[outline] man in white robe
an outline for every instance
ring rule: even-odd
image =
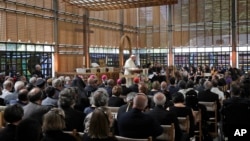
[[[132,74],[130,70],[128,70],[132,68],[136,68],[135,62],[136,58],[136,56],[135,55],[131,55],[129,59],[126,60],[124,67],[125,71],[124,70],[124,75],[131,75]],[[132,78],[126,78],[126,83],[127,81],[126,85],[128,86],[132,85]]]

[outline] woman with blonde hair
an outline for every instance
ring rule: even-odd
[[[65,127],[65,115],[63,110],[58,108],[54,108],[52,109],[44,115],[43,120],[42,130],[44,134],[42,141],[76,141],[76,139],[71,135],[63,132],[63,130]]]
[[[102,106],[97,108],[93,111],[89,124],[89,128],[88,133],[85,133],[83,137],[83,140],[86,141],[116,141],[118,140],[114,137],[113,136],[111,131],[110,130],[113,124],[113,119],[112,114],[109,108],[104,106]]]

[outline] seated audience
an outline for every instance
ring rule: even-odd
[[[111,128],[113,122],[113,118],[111,112],[107,107],[103,106],[96,108],[92,113],[92,115],[89,122],[89,128],[88,133],[86,133],[84,134],[83,139],[85,141],[116,141],[116,140],[113,136],[112,132],[110,132],[110,128]]]
[[[128,93],[126,97],[126,101],[127,103],[126,104],[121,106],[118,110],[117,117],[118,120],[119,118],[122,114],[131,110],[133,105],[133,99],[136,95],[136,93],[135,92],[131,92],[129,93]]]
[[[30,118],[32,118],[39,121],[41,124],[42,122],[42,118],[43,116],[50,108],[46,106],[42,106],[41,103],[42,101],[41,97],[42,99],[42,92],[40,88],[35,87],[35,88],[32,89],[28,94],[29,103],[23,107],[24,111],[24,115],[23,119]]]
[[[173,99],[174,105],[174,106],[169,107],[169,111],[171,111],[175,113],[177,117],[184,117],[189,116],[190,123],[189,136],[189,137],[193,137],[194,135],[194,118],[193,113],[191,108],[184,105],[184,98],[183,94],[182,94],[178,92],[174,95]]]
[[[84,113],[77,110],[73,109],[73,107],[75,104],[75,100],[77,95],[75,89],[71,87],[70,88],[66,88],[61,91],[59,95],[58,104],[59,107],[64,110],[65,116],[65,122],[66,126],[64,130],[67,131],[71,131],[74,129],[75,129],[80,132],[82,132],[84,129],[83,122],[85,118],[86,115]]]
[[[57,102],[58,100],[53,98],[55,94],[55,88],[53,87],[47,87],[45,90],[45,92],[47,96],[42,102],[42,105],[47,106],[53,107],[57,107]]]
[[[23,120],[18,124],[16,131],[16,141],[41,141],[42,136],[42,132],[41,123],[38,122],[38,120],[28,118]]]
[[[107,105],[109,100],[109,96],[106,90],[107,89],[102,88],[98,88],[93,94],[91,98],[91,106],[88,107],[84,109],[84,113],[87,115],[92,112],[93,112],[96,107],[105,106]]]
[[[64,133],[63,130],[66,126],[65,125],[65,115],[63,110],[58,108],[54,108],[49,111],[49,112],[44,115],[43,121],[42,130],[44,134],[42,141],[76,141],[76,139],[71,135],[67,133]]]
[[[22,106],[22,107],[28,104],[29,100],[28,99],[28,90],[26,89],[21,89],[18,93],[17,105],[18,104]]]
[[[159,81],[154,81],[152,84],[152,88],[150,92],[149,91],[149,95],[153,96],[155,94],[159,92],[160,92],[160,85]]]
[[[122,89],[120,86],[114,86],[112,90],[112,95],[109,99],[108,104],[108,106],[113,107],[119,107],[125,104],[124,100],[123,99],[119,97],[121,95]]]
[[[166,98],[164,94],[160,92],[159,92],[154,95],[153,100],[155,104],[155,107],[151,110],[145,113],[151,116],[162,125],[171,125],[169,124],[174,123],[175,129],[175,141],[180,141],[182,136],[182,134],[181,130],[179,126],[179,122],[176,116],[173,112],[168,111],[164,108],[166,100]]]
[[[155,119],[148,115],[142,112],[146,107],[148,102],[148,99],[146,95],[142,93],[139,93],[134,97],[133,102],[133,109],[121,115],[118,120],[118,127],[119,135],[121,136],[133,138],[147,138],[150,136],[154,138],[162,134],[163,130],[163,129],[160,125]]]
[[[249,121],[250,117],[250,103],[249,99],[240,97],[240,92],[241,90],[240,85],[235,82],[234,81],[231,85],[231,98],[229,98],[223,101],[223,104],[221,112],[222,116],[222,126],[223,132],[225,137],[228,137],[229,141],[231,141],[238,140],[234,137],[233,136],[235,132],[235,129],[249,129],[250,125]],[[249,140],[249,135],[247,136],[248,132],[245,137],[248,137]],[[242,139],[243,141],[243,138],[239,138],[237,139]]]
[[[131,92],[131,88],[130,90],[126,85],[126,78],[124,77],[122,77],[121,80],[122,94],[120,95],[124,96],[128,95],[127,94]]]
[[[139,92],[138,87],[139,81],[140,83],[140,78],[138,77],[134,77],[133,82],[133,84],[129,86],[129,89],[133,92],[137,92],[138,93]]]
[[[0,141],[16,141],[16,130],[17,126],[22,119],[23,115],[23,110],[21,106],[16,104],[15,105],[11,105],[7,107],[6,108],[4,111],[4,121],[8,123],[7,126],[6,126],[0,130]]]

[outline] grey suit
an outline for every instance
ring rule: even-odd
[[[48,112],[50,109],[49,107],[40,105],[32,102],[30,102],[25,106],[23,107],[24,111],[24,114],[23,119],[30,118],[36,119],[37,120],[41,123],[42,123],[42,119],[44,114]]]

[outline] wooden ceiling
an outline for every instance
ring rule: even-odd
[[[169,5],[178,3],[178,0],[64,0],[64,1],[76,6],[84,8],[91,11],[101,11],[108,10],[123,9],[136,8],[145,7],[156,6],[165,5]]]

